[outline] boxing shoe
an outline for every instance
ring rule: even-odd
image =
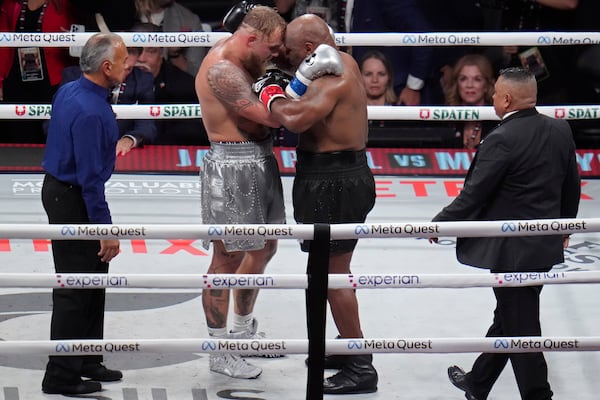
[[[266,333],[258,331],[258,321],[254,317],[250,328],[244,331],[236,332],[230,331],[228,338],[238,340],[259,340],[266,339]],[[240,354],[241,357],[254,357],[275,358],[284,357],[284,354],[268,353],[252,353],[248,354]]]
[[[210,354],[209,359],[209,367],[211,371],[235,378],[242,379],[255,379],[262,373],[262,369],[247,362],[241,357],[233,354]]]
[[[51,382],[45,378],[42,384],[42,389],[43,393],[50,394],[72,395],[76,395],[87,394],[101,391],[102,387],[99,382],[89,381],[85,381],[81,380],[78,382],[71,383],[57,382]]]
[[[342,369],[346,359],[346,356],[342,355],[326,355],[324,358],[324,369]],[[305,361],[306,366],[308,366],[308,358],[306,358]]]
[[[343,355],[325,355],[324,360],[324,369],[342,369],[343,366],[346,361],[347,356]],[[306,358],[305,361],[305,365],[308,366],[308,358]],[[338,334],[335,339],[339,339],[342,337]]]
[[[82,366],[81,375],[83,377],[88,378],[94,381],[105,382],[110,382],[117,381],[121,380],[123,376],[121,371],[109,369],[102,364],[98,363],[96,364],[85,364]]]
[[[455,365],[448,368],[448,376],[451,383],[456,387],[461,390],[465,392],[465,398],[469,400],[477,400],[477,398],[472,394],[471,389],[469,385],[467,374],[463,369]]]
[[[340,372],[326,379],[323,385],[323,394],[359,394],[377,392],[378,375],[372,364],[372,355],[361,355],[359,356],[347,356]]]

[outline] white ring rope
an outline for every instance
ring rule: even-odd
[[[86,240],[115,239],[195,239],[218,240],[240,238],[288,239],[313,239],[313,225],[270,224],[260,225],[252,224],[226,225],[174,224],[96,225],[0,224],[0,237],[8,237],[16,239],[38,239],[42,238],[60,240],[73,239]],[[452,237],[480,237],[529,236],[600,232],[600,218],[584,218],[578,219],[499,220],[495,221],[411,222],[393,222],[381,224],[330,224],[332,240],[368,238],[423,238],[447,236]]]
[[[464,121],[499,120],[492,106],[480,106],[476,107],[460,106],[424,106],[404,106],[400,107],[380,106],[368,106],[368,118],[378,120],[394,120],[398,119],[418,121]],[[112,106],[118,119],[193,119],[202,117],[200,104],[167,104],[137,105],[120,104]],[[558,105],[554,106],[537,106],[536,109],[542,114],[558,119],[575,120],[600,118],[600,105]],[[0,119],[49,119],[51,114],[51,104],[0,104]]]
[[[258,355],[271,354],[306,354],[308,350],[308,339],[252,340],[185,339],[127,339],[99,340],[36,340],[0,341],[0,355],[32,355],[37,354],[64,355],[152,353],[225,353]],[[527,337],[475,338],[386,338],[336,339],[326,340],[326,352],[330,354],[412,353],[509,353],[591,351],[600,351],[600,337]]]
[[[336,44],[340,46],[489,46],[525,45],[538,46],[600,44],[600,32],[555,32],[440,32],[418,33],[335,33]],[[162,32],[158,33],[136,32],[114,32],[121,36],[127,46],[180,47],[211,47],[219,40],[231,34],[226,32]],[[95,33],[91,32],[22,33],[18,32],[0,32],[0,46],[11,47],[58,47],[81,46]]]
[[[0,287],[76,289],[105,288],[132,289],[136,288],[169,289],[247,289],[251,288],[266,289],[307,289],[307,276],[303,274],[121,274],[111,273],[107,274],[65,273],[48,274],[40,273],[1,273],[0,278]],[[442,288],[509,287],[560,284],[583,284],[600,283],[600,272],[594,271],[560,272],[551,271],[549,272],[515,272],[475,274],[330,274],[328,278],[328,287],[334,289]]]

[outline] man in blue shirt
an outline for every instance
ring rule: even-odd
[[[105,184],[113,172],[116,156],[116,145],[119,135],[116,119],[108,99],[109,89],[123,81],[126,75],[127,49],[119,35],[101,33],[91,37],[84,46],[80,60],[83,77],[61,87],[54,98],[45,154],[42,165],[46,173],[42,189],[42,202],[50,224],[112,224],[111,215],[105,197]],[[105,289],[54,289],[53,294],[53,310],[51,324],[51,339],[103,339]],[[43,393],[67,395],[91,393],[102,390],[100,382],[121,380],[121,371],[109,370],[102,363],[102,355],[84,356],[50,356],[42,384]],[[107,273],[110,261],[119,253],[119,240],[52,240],[52,248],[56,273]]]

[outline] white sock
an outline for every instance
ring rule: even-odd
[[[210,337],[221,338],[225,338],[227,335],[227,328],[212,328],[208,327],[208,332]]]
[[[233,319],[233,327],[232,332],[239,332],[251,330],[250,329],[254,320],[253,313],[250,313],[246,315],[241,316],[243,315],[234,314]]]

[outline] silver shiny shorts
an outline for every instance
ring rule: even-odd
[[[200,173],[201,199],[201,215],[203,224],[285,224],[285,212],[281,179],[277,162],[273,152],[271,139],[260,142],[222,143],[211,143],[211,148],[205,156]],[[230,251],[239,251],[258,250],[264,248],[266,240],[257,238],[253,239],[224,240],[225,250]],[[209,249],[209,241],[203,241],[204,248]]]

